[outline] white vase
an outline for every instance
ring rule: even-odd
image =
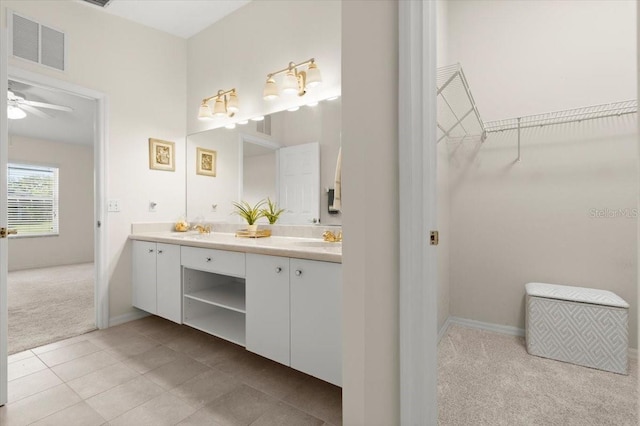
[[[258,228],[258,224],[253,223],[255,224],[251,225],[247,225],[247,231],[252,232],[257,232]]]

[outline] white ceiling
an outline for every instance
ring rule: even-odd
[[[38,87],[10,80],[9,89],[23,97],[27,100],[47,103],[71,107],[73,111],[69,112],[50,109],[36,108],[53,117],[51,118],[42,118],[27,112],[26,118],[15,120],[8,120],[9,135],[16,135],[59,142],[92,145],[94,137],[94,118],[95,108],[94,101],[61,91]]]
[[[251,0],[112,0],[103,10],[114,15],[187,39],[246,4]]]

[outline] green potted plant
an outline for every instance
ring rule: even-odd
[[[256,222],[260,218],[264,216],[262,208],[265,204],[265,200],[261,200],[252,207],[248,202],[244,201],[236,202],[232,202],[236,210],[233,212],[242,218],[247,222],[247,230],[251,232],[256,232],[258,226]]]
[[[281,213],[285,212],[285,209],[278,209],[277,203],[274,202],[268,198],[267,199],[266,207],[261,209],[262,216],[266,217],[270,225],[272,225],[276,223]]]

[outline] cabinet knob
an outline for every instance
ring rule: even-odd
[[[276,273],[281,273],[282,269],[281,267],[276,267],[275,270]]]
[[[211,257],[207,257],[206,260],[207,262],[211,262],[212,260],[212,258]]]
[[[163,252],[163,250],[158,250],[158,254],[162,254]]]
[[[148,251],[149,253],[153,253],[155,251],[153,249],[149,249]]]
[[[302,271],[300,270],[296,270],[295,273],[296,276],[300,276],[302,275]]]

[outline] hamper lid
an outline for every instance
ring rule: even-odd
[[[525,287],[527,295],[537,297],[556,299],[586,303],[608,306],[625,308],[629,308],[629,304],[623,299],[611,291],[579,287],[542,283],[527,283]]]

